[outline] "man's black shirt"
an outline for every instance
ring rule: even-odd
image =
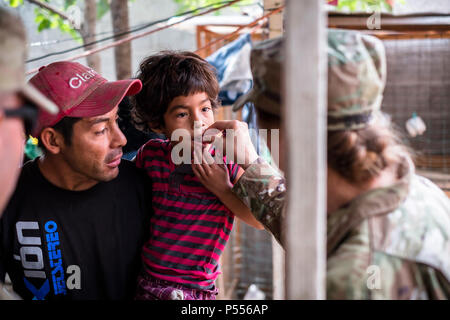
[[[5,273],[9,274],[15,291],[24,299],[129,299],[133,297],[137,276],[141,266],[140,257],[141,248],[148,235],[151,207],[151,191],[148,178],[131,163],[124,160],[120,164],[118,177],[108,182],[101,182],[86,191],[69,191],[56,187],[42,176],[36,159],[24,165],[15,191],[0,221],[0,280],[4,279]]]

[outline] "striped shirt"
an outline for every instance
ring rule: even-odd
[[[190,164],[176,166],[171,159],[172,147],[169,140],[154,139],[147,142],[138,152],[136,159],[136,166],[145,169],[152,182],[152,202],[154,213],[151,219],[150,239],[145,243],[142,252],[142,257],[145,271],[154,278],[184,285],[189,288],[204,290],[211,290],[219,273],[219,258],[224,249],[233,226],[234,215],[215,195],[205,188],[195,175]],[[239,168],[238,164],[226,164],[231,182],[235,181]]]

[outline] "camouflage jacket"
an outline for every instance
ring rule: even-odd
[[[327,299],[450,299],[450,201],[440,189],[428,180],[413,173],[412,166],[403,166],[401,174],[401,178],[395,185],[385,188],[374,189],[358,197],[345,207],[328,215],[327,228]],[[251,209],[254,214],[279,241],[282,236],[282,225],[285,203],[285,182],[282,174],[260,159],[257,163],[252,164],[234,187],[234,191]]]
[[[284,213],[286,188],[285,187],[285,180],[282,173],[266,162],[263,158],[259,157],[254,163],[245,170],[245,172],[234,186],[233,191],[251,210],[256,219],[262,223],[266,229],[271,232],[279,243],[283,246],[282,231]]]

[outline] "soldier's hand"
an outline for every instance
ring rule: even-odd
[[[251,141],[247,123],[236,120],[220,120],[211,125],[208,129],[206,129],[203,135],[203,139],[206,141],[211,141],[216,148],[216,152],[220,152],[223,151],[223,154],[227,156],[227,160],[231,160],[238,164],[245,169],[257,159],[258,155]],[[232,149],[227,151],[227,146]]]

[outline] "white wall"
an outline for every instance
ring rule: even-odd
[[[135,73],[141,60],[146,56],[152,53],[165,49],[190,50],[195,50],[196,46],[195,33],[184,30],[174,29],[169,29],[157,33],[134,41],[132,43],[132,66],[133,74]],[[26,2],[22,7],[11,9],[21,16],[25,24],[27,31],[29,44],[35,44],[39,42],[44,42],[56,40],[69,40],[55,44],[33,45],[29,47],[28,57],[32,58],[78,46],[81,44],[71,39],[70,35],[64,34],[57,29],[49,30],[45,30],[39,33],[37,30],[37,25],[34,21],[35,17],[34,12],[35,6]],[[171,0],[136,0],[129,4],[129,19],[131,27],[144,23],[168,17],[174,15],[177,10],[176,4]],[[115,70],[113,49],[109,49],[101,52],[102,66],[102,75],[110,80],[115,80]],[[59,60],[64,59],[83,52],[81,49],[69,53],[51,57],[27,64],[27,71]],[[110,11],[97,23],[97,32],[105,32],[112,31]],[[86,59],[76,60],[81,63],[86,64]],[[112,35],[108,34],[98,36],[97,39]],[[98,45],[104,45],[112,41],[106,41]],[[4,5],[0,0],[0,5]]]
[[[132,41],[132,75],[136,73],[140,62],[147,56],[162,50],[186,50],[195,51],[196,45],[195,25],[190,21],[179,25],[179,27],[172,28]],[[29,51],[28,57],[33,58],[79,46],[79,42],[73,40],[70,35],[64,34],[58,29],[48,29],[38,33],[37,25],[34,21],[35,17],[34,11],[36,6],[25,1],[24,5],[18,8],[11,9],[20,15],[25,24],[28,33]],[[173,16],[177,11],[177,6],[173,0],[136,0],[129,3],[129,22],[131,27]],[[101,52],[101,74],[109,80],[115,80],[114,50],[112,48]],[[69,53],[50,57],[37,61],[28,63],[26,69],[29,70],[82,53],[83,48]],[[97,23],[97,33],[112,31],[110,11]],[[241,16],[239,10],[231,9],[224,9],[220,12],[224,15],[244,18],[236,22],[249,22],[253,18]],[[62,0],[53,0],[51,4],[57,6],[62,7]],[[253,12],[259,8],[252,8],[246,7],[242,10]],[[212,14],[207,21],[224,19],[219,19]],[[111,35],[112,33],[97,36],[97,40]],[[81,63],[86,64],[86,58],[76,60]],[[102,46],[112,41],[108,40],[97,45]],[[55,40],[62,41],[58,43],[47,43]],[[151,27],[138,32],[139,33],[156,27]],[[0,0],[0,6],[6,5]],[[83,0],[78,2],[83,5]],[[36,45],[39,41],[42,45]]]

